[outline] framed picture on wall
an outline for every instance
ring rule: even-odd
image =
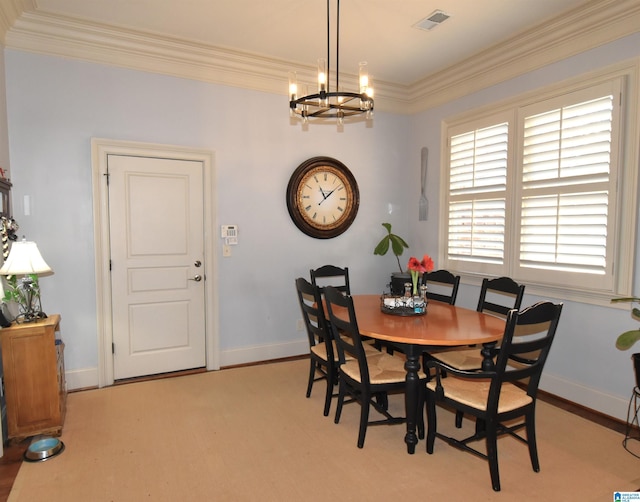
[[[11,201],[10,197],[12,184],[8,180],[0,179],[0,216],[11,217]]]

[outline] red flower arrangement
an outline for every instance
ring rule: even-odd
[[[432,259],[429,255],[425,254],[421,262],[417,258],[413,257],[410,258],[408,264],[408,268],[411,274],[412,279],[413,291],[414,296],[418,294],[418,279],[421,274],[427,272],[431,272],[434,268],[434,263]]]

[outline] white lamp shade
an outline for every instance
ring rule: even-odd
[[[0,275],[20,275],[35,274],[39,276],[53,274],[53,271],[44,260],[41,255],[35,242],[31,241],[27,241],[23,239],[22,241],[17,241],[12,244],[9,255],[0,270]]]

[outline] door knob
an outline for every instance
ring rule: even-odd
[[[194,266],[198,268],[201,267],[202,264],[200,260],[198,260],[194,262]]]
[[[202,280],[202,276],[200,275],[196,275],[194,276],[195,277],[188,279],[196,282],[200,282]]]

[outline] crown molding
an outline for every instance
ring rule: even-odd
[[[481,52],[455,65],[427,77],[412,85],[409,100],[417,111],[425,110],[521,75],[640,31],[640,2],[636,0],[596,0],[573,11],[566,15],[521,33],[499,44]]]
[[[148,33],[144,33],[57,15],[34,12],[24,12],[16,21],[6,37],[6,47],[37,53],[57,56],[219,84],[233,86],[282,95],[286,99],[288,83],[288,71],[295,71],[310,82],[315,82],[316,67],[296,65],[283,60]],[[409,111],[406,89],[382,82],[377,82],[376,97],[390,102],[390,110],[398,111],[395,107]],[[345,84],[356,86],[357,76],[346,74]],[[379,104],[376,98],[376,109],[382,109]]]
[[[11,25],[4,38],[6,47],[16,49],[225,85],[244,88],[286,96],[288,71],[298,71],[299,81],[315,82],[315,67],[296,65],[287,61],[143,32],[128,30],[84,20],[37,12],[33,0],[8,0],[0,6],[0,30]],[[376,110],[407,114],[422,111],[612,41],[640,30],[640,2],[636,0],[594,0],[568,14],[516,35],[508,40],[408,86],[376,80]],[[347,86],[356,85],[357,76],[344,74]]]
[[[5,38],[8,31],[23,12],[36,9],[34,0],[5,0],[0,7],[0,40],[4,43]]]

